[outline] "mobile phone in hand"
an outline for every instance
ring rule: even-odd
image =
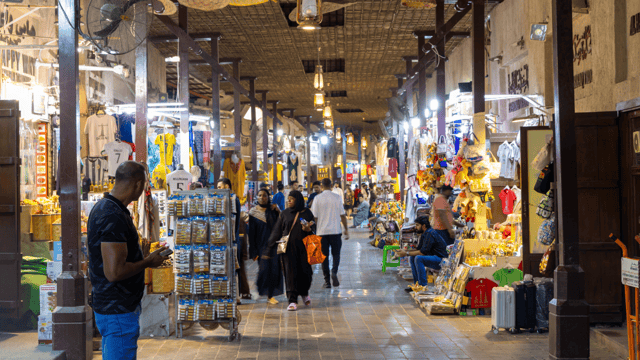
[[[161,256],[165,257],[171,255],[173,252],[173,250],[169,249],[167,249],[161,252],[160,253]]]

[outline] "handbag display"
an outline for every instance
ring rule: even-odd
[[[551,187],[551,184],[554,180],[554,165],[555,164],[551,163],[546,166],[541,172],[539,176],[534,187],[535,191],[542,194],[547,194]]]
[[[550,190],[540,201],[537,208],[536,213],[539,216],[544,219],[550,218],[554,210],[554,190]]]
[[[488,176],[482,177],[484,178],[470,180],[469,184],[469,188],[472,192],[476,193],[481,192],[487,192],[492,190],[491,183],[491,182]]]
[[[293,228],[294,227],[299,215],[299,213],[297,213],[292,224],[290,231],[288,235],[282,237],[278,242],[277,250],[277,254],[282,254],[286,253],[287,245],[288,245],[289,237]]]
[[[440,157],[442,157],[446,156],[447,150],[447,143],[444,135],[441,135],[439,138],[437,146],[436,154]]]
[[[312,265],[319,264],[323,263],[326,257],[322,252],[321,247],[321,237],[314,234],[308,236],[303,239],[303,242],[306,248],[308,259],[309,264]]]
[[[555,213],[552,213],[549,219],[544,220],[540,227],[538,231],[538,241],[544,245],[551,245],[555,241],[556,233],[556,222]]]
[[[483,160],[486,150],[482,144],[475,144],[475,140],[474,142],[471,138],[467,143],[467,144],[463,150],[464,158],[471,163],[475,164]],[[473,136],[477,142],[477,138],[474,133]]]

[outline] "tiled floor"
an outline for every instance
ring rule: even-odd
[[[227,332],[221,329],[209,332],[196,325],[186,331],[184,339],[140,339],[139,359],[306,359],[544,359],[548,359],[548,335],[522,333],[514,336],[503,331],[496,335],[491,332],[490,316],[427,316],[403,290],[407,283],[399,279],[394,268],[387,271],[386,275],[381,273],[381,251],[368,245],[367,233],[352,231],[352,239],[343,244],[340,270],[341,286],[330,290],[323,288],[322,270],[316,265],[311,295],[313,300],[312,307],[301,306],[297,312],[287,312],[284,296],[278,299],[282,302],[276,306],[266,304],[266,299],[258,299],[252,304],[245,304],[240,307],[243,317],[240,327],[241,341],[227,342]],[[591,347],[591,359],[617,359],[604,349]],[[251,279],[255,278],[257,268],[253,262],[248,269]],[[94,358],[100,359],[100,352]]]

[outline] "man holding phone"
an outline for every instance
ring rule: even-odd
[[[138,233],[127,207],[130,203],[138,199],[148,185],[147,171],[143,164],[132,161],[125,161],[118,166],[115,176],[115,185],[111,193],[105,193],[104,198],[97,202],[89,215],[88,228],[89,273],[93,287],[92,300],[96,324],[102,336],[102,358],[106,360],[125,359],[135,359],[139,334],[140,303],[144,292],[144,269],[159,266],[167,259],[168,252],[163,246],[144,258],[139,245]]]
[[[331,288],[331,282],[335,288],[340,285],[337,275],[340,259],[340,254],[342,243],[342,234],[340,224],[341,222],[344,229],[345,240],[349,240],[347,221],[342,198],[331,190],[332,183],[330,179],[326,178],[322,180],[323,192],[315,197],[311,206],[311,210],[314,215],[317,226],[317,235],[321,237],[322,251],[326,258],[322,265],[323,272],[325,280],[324,288]],[[329,256],[330,252],[333,258],[333,264],[331,272],[329,266]]]

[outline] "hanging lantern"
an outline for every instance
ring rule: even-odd
[[[320,30],[320,24],[323,20],[322,7],[322,0],[297,0],[297,9],[296,20],[299,25],[298,28],[309,31],[314,30]]]
[[[325,119],[329,118],[333,119],[332,115],[332,111],[329,103],[328,101],[326,105],[324,108],[323,115],[323,119]]]
[[[323,90],[324,85],[323,76],[323,70],[322,65],[317,65],[315,74],[314,79],[314,88],[319,91]]]
[[[329,128],[325,128],[325,131],[328,137],[332,137],[334,135],[333,132],[333,127]]]
[[[354,145],[355,143],[355,139],[353,133],[350,132],[346,134],[347,142],[348,145]]]
[[[323,111],[323,110],[325,106],[325,96],[323,92],[319,92],[314,95],[314,106],[317,111]]]
[[[336,130],[335,137],[337,142],[341,142],[342,140],[341,128],[337,128]]]
[[[362,139],[361,144],[363,149],[366,149],[368,145],[366,138],[366,136],[362,137]]]
[[[331,118],[325,118],[324,121],[324,128],[327,129],[331,129],[332,132],[333,130],[333,119]]]

